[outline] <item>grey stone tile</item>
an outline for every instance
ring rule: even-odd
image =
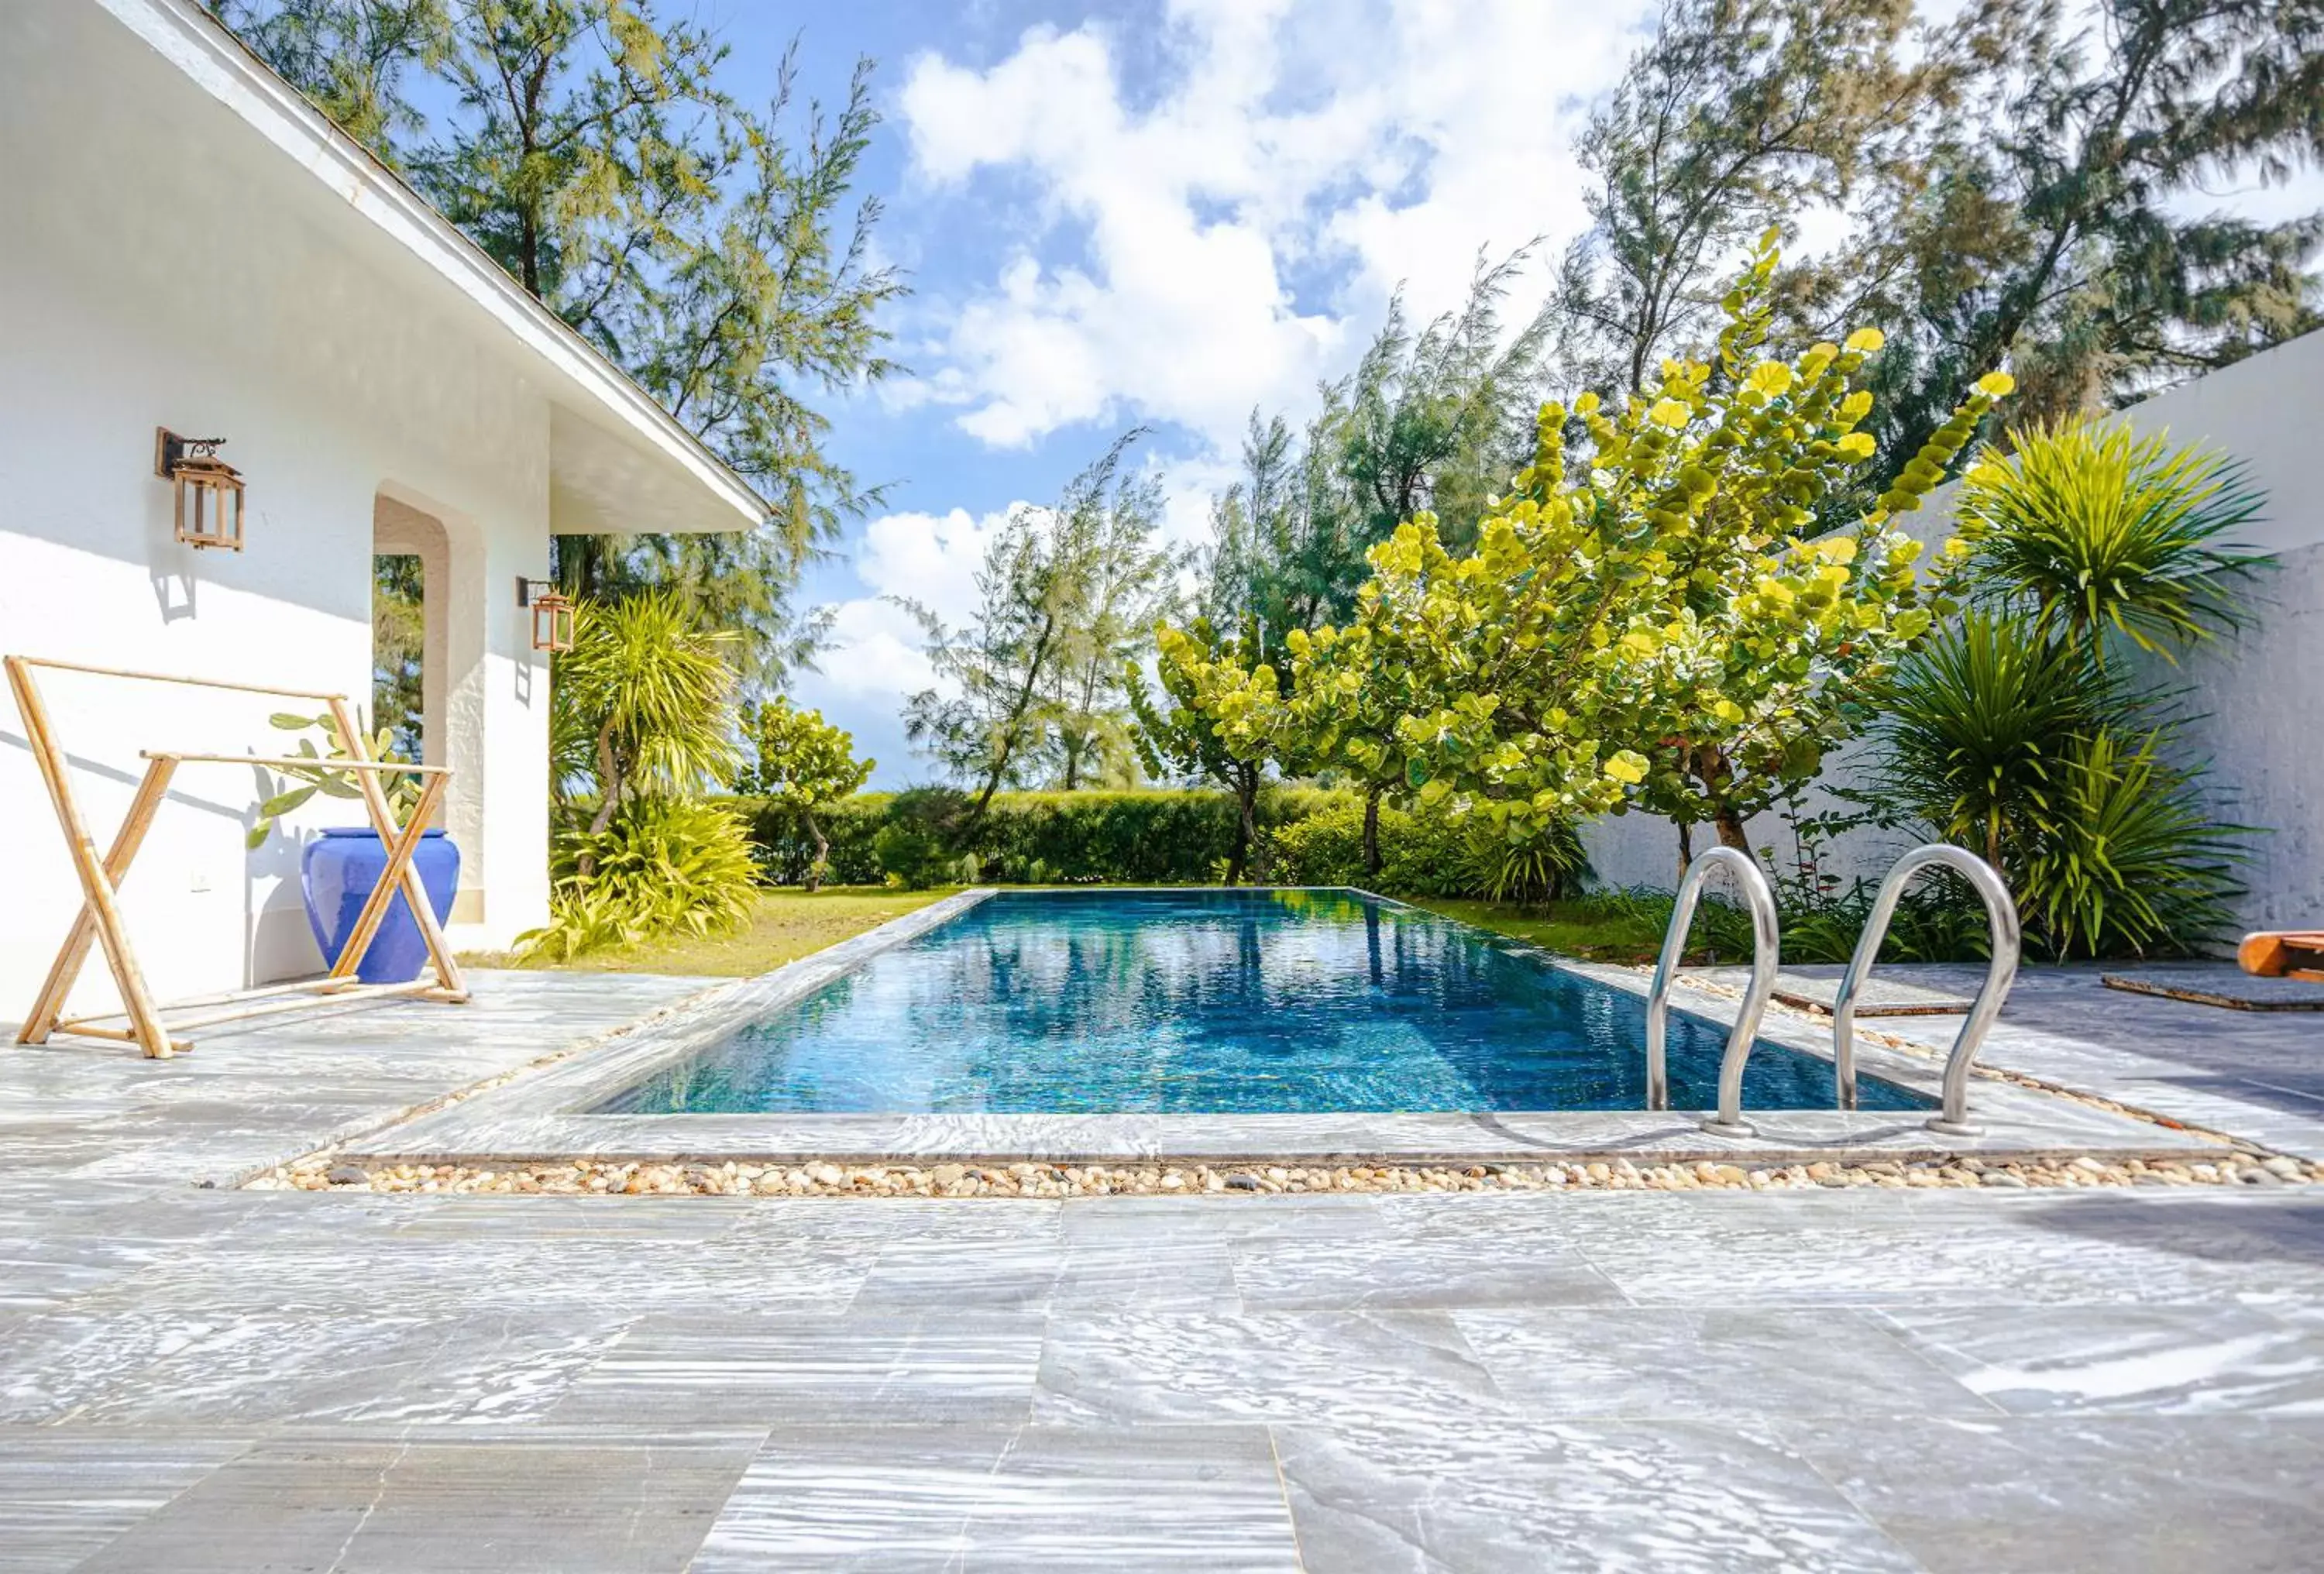
[[[2246,1307],[2080,1306],[1954,1310],[1892,1309],[1879,1315],[1926,1359],[2000,1409],[2015,1413],[2265,1413],[2324,1416],[2324,1328],[2298,1326]]]
[[[1379,1237],[1387,1232],[1377,1198],[1364,1193],[1284,1194],[1244,1197],[1209,1196],[1194,1198],[1145,1196],[1075,1199],[1063,1204],[1063,1228],[1066,1240],[1151,1240],[1175,1237],[1205,1240],[1270,1238],[1334,1239]]]
[[[2267,1417],[2055,1416],[2000,1418],[1983,1422],[1936,1420],[1914,1428],[1831,1419],[1774,1423],[1852,1502],[1935,1574],[2045,1574],[2066,1569],[2159,1574],[2204,1568],[2233,1569],[2239,1574],[2290,1574],[2314,1569],[2324,1538],[2324,1504],[2314,1486],[2324,1471],[2324,1422]]]
[[[948,1236],[934,1239],[903,1238],[884,1245],[852,1305],[858,1312],[918,1312],[938,1305],[991,1311],[1041,1311],[1047,1307],[1065,1266],[1063,1243],[1047,1236],[1022,1238],[1013,1236],[984,1238]]]
[[[1274,1429],[1305,1569],[1315,1574],[1360,1569],[1365,1574],[1729,1574],[1750,1570],[1842,1574],[1915,1574],[1916,1562],[1794,1452],[1771,1441],[1720,1427],[1679,1422],[1520,1424],[1483,1417],[1467,1425],[1367,1428],[1340,1421]]]
[[[1574,1208],[1559,1221],[1579,1249],[1635,1302],[1668,1304],[1879,1304],[1960,1305],[2188,1302],[2232,1293],[2303,1298],[2324,1296],[2324,1262],[2313,1257],[2316,1223],[2299,1197],[2236,1220],[2247,1200],[2230,1196],[2207,1204],[2194,1193],[2176,1201],[2158,1188],[2153,1201],[2126,1190],[1995,1196],[1978,1192],[1852,1192],[1651,1196],[1641,1205]],[[2246,1238],[2275,1258],[2264,1268],[2201,1243],[2206,1229]]]
[[[891,1239],[1059,1240],[1061,1204],[1051,1200],[989,1198],[890,1198],[867,1201],[843,1197],[764,1198],[752,1202],[735,1230],[735,1242],[847,1240],[882,1243]]]
[[[149,1272],[165,1255],[161,1245],[86,1237],[73,1231],[61,1229],[42,1236],[0,1237],[0,1309],[43,1308],[117,1283],[124,1275]]]
[[[1253,1311],[1375,1308],[1445,1308],[1499,1305],[1605,1305],[1624,1300],[1617,1286],[1580,1254],[1546,1233],[1508,1232],[1488,1241],[1471,1229],[1419,1230],[1319,1240],[1290,1237],[1237,1239],[1232,1246],[1235,1278],[1246,1305]]]
[[[263,1443],[212,1473],[81,1564],[87,1574],[246,1574],[254,1569],[331,1569],[342,1574],[452,1574],[467,1569],[508,1574],[671,1574],[685,1568],[748,1460],[751,1445],[732,1441],[637,1445],[377,1443],[286,1440]]]
[[[873,1570],[885,1574],[1018,1574],[1020,1570],[1297,1571],[1303,1568],[1266,1429],[1253,1426],[1102,1431],[1050,1429],[887,1428],[823,1434],[778,1431],[746,1471],[693,1564],[693,1574],[733,1574],[769,1569]]]
[[[341,1242],[320,1238],[294,1244],[228,1241],[218,1251],[140,1279],[122,1298],[225,1310],[352,1312],[382,1306],[427,1313],[558,1305],[580,1293],[592,1307],[615,1312],[741,1303],[776,1309],[839,1312],[853,1299],[873,1262],[873,1247],[836,1241],[808,1247],[794,1243],[562,1238],[479,1230],[472,1238],[382,1232],[367,1238],[359,1258]]]
[[[1235,1273],[1224,1242],[1167,1236],[1155,1241],[1129,1238],[1081,1241],[1068,1247],[1049,1304],[1061,1314],[1129,1305],[1149,1310],[1190,1309],[1232,1312],[1243,1309]]]
[[[1036,1422],[1082,1425],[1278,1421],[1352,1416],[1397,1418],[1447,1424],[1482,1413],[1507,1413],[1508,1404],[1445,1314],[1427,1312],[1321,1312],[1229,1315],[1154,1312],[1127,1307],[1104,1316],[1053,1317],[1048,1327],[1034,1411]]]
[[[745,1200],[714,1197],[656,1198],[498,1194],[451,1196],[398,1222],[396,1234],[406,1238],[437,1238],[466,1240],[498,1238],[538,1239],[637,1240],[691,1243],[707,1242],[727,1234],[748,1217],[753,1205]]]
[[[1526,1413],[1558,1419],[1751,1420],[1764,1414],[1991,1415],[1994,1407],[1924,1360],[1873,1317],[1851,1309],[1528,1308],[1456,1311],[1452,1318],[1501,1391]]]
[[[646,1319],[572,1385],[548,1417],[555,1425],[643,1424],[881,1425],[927,1422],[1019,1423],[1028,1418],[1041,1354],[1044,1324],[1038,1315],[970,1313],[905,1317],[663,1316]]]
[[[53,1313],[32,1321],[0,1355],[0,1418],[14,1422],[63,1420],[165,1427],[260,1424],[341,1418],[448,1423],[509,1421],[546,1413],[572,1377],[612,1347],[624,1326],[616,1320],[557,1312],[475,1313],[448,1318],[389,1314],[332,1316],[144,1311],[89,1315]]]
[[[151,1440],[112,1433],[99,1436],[0,1428],[0,1574],[61,1574],[171,1501],[248,1446],[244,1441],[222,1440]]]

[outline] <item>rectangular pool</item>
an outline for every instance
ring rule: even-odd
[[[1343,890],[1203,890],[1001,893],[867,962],[803,999],[683,1056],[595,1112],[1204,1113],[1637,1110],[1644,1108],[1644,1000],[1554,967],[1517,943],[1432,913]],[[1753,1051],[1743,1091],[1747,1109],[1831,1109],[1835,1094],[1829,1063],[1763,1041]],[[1726,1030],[1674,1012],[1667,1062],[1674,1109],[1711,1107]],[[1927,1100],[1869,1077],[1859,1087],[1864,1109],[1924,1109]]]

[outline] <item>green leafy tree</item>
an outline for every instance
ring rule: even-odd
[[[1453,543],[1470,540],[1489,494],[1525,457],[1547,321],[1539,318],[1508,334],[1501,306],[1530,253],[1521,251],[1492,265],[1479,264],[1463,305],[1414,331],[1399,297],[1351,374],[1321,390],[1321,410],[1297,436],[1281,415],[1263,420],[1254,412],[1243,448],[1244,475],[1213,502],[1213,543],[1204,566],[1204,612],[1223,624],[1254,618],[1278,658],[1284,634],[1345,619],[1369,571],[1365,553],[1417,511],[1432,511]]]
[[[1148,621],[1166,596],[1174,560],[1151,542],[1160,517],[1160,492],[1152,479],[1125,474],[1123,462],[1140,432],[1132,430],[1067,484],[1058,502],[1047,510],[1021,510],[1004,523],[989,545],[976,578],[980,603],[967,624],[955,628],[918,603],[902,602],[927,631],[928,658],[943,685],[911,695],[905,713],[908,737],[952,777],[976,788],[967,814],[979,818],[1002,786],[1023,784],[1054,769],[1064,786],[1080,786],[1093,760],[1121,746],[1126,696],[1120,674],[1143,651]]]
[[[2324,152],[2324,8],[2309,0],[2107,0],[2087,8],[2012,0],[1992,7],[1986,71],[1957,115],[1926,120],[1911,179],[1883,192],[1862,234],[1834,269],[1855,281],[1860,307],[1895,328],[1876,375],[1884,403],[1875,431],[1892,457],[1912,453],[1986,367],[2008,364],[2024,390],[2014,419],[2051,419],[2130,400],[2172,381],[2231,362],[2319,325],[2314,263],[2324,214],[2269,223],[2198,207],[2223,173],[2275,180]]]
[[[729,651],[752,682],[770,686],[812,654],[828,622],[791,606],[801,563],[879,497],[829,456],[822,400],[892,373],[881,313],[905,288],[868,250],[881,205],[851,196],[877,116],[863,61],[836,112],[794,105],[794,60],[787,55],[763,109],[743,102],[723,83],[725,50],[707,29],[660,14],[650,0],[220,0],[218,12],[258,51],[407,178],[524,287],[630,373],[767,500],[760,529],[721,535],[565,535],[556,540],[556,571],[569,593],[599,600],[665,588],[745,637]]]
[[[798,711],[786,699],[777,698],[755,708],[745,715],[745,731],[755,746],[755,762],[736,785],[739,792],[760,796],[797,814],[814,844],[815,854],[806,874],[807,890],[816,893],[829,870],[830,844],[816,816],[818,810],[859,792],[877,765],[875,759],[855,758],[852,733],[825,723],[819,710]]]
[[[1586,466],[1568,471],[1563,406],[1544,407],[1537,453],[1466,555],[1449,552],[1425,514],[1376,548],[1353,624],[1364,636],[1292,634],[1289,683],[1269,667],[1207,661],[1185,639],[1165,640],[1162,654],[1239,755],[1294,744],[1360,686],[1377,649],[1397,650],[1413,696],[1393,728],[1416,805],[1479,815],[1512,843],[1542,835],[1548,825],[1635,806],[1717,827],[1722,842],[1748,850],[1744,819],[1812,779],[1826,752],[1865,720],[1860,695],[1932,622],[1960,548],[1950,547],[1931,582],[1915,571],[1920,545],[1887,525],[1892,513],[1915,508],[2009,382],[1991,375],[1868,513],[1844,530],[1814,536],[1820,508],[1874,456],[1872,439],[1857,429],[1873,401],[1850,385],[1881,340],[1869,329],[1787,359],[1760,358],[1771,315],[1765,298],[1779,262],[1771,234],[1729,297],[1718,364],[1675,363],[1611,416],[1587,393],[1573,407],[1591,442]]]
[[[415,554],[382,554],[374,557],[372,605],[374,665],[373,712],[379,727],[390,733],[398,757],[416,760],[422,758],[424,711],[424,579],[421,559]]]
[[[450,34],[447,0],[210,0],[212,12],[334,122],[392,166],[400,166],[400,139],[424,129],[425,118],[404,95],[406,78],[437,60]]]
[[[1849,209],[1868,193],[1909,182],[1915,161],[1914,125],[1950,114],[1962,87],[1961,52],[1974,23],[1932,33],[1916,26],[1910,0],[1665,0],[1655,37],[1635,56],[1610,100],[1592,116],[1577,146],[1592,226],[1567,250],[1552,309],[1560,327],[1559,356],[1569,384],[1629,395],[1646,388],[1665,358],[1701,354],[1721,323],[1722,275],[1758,234],[1819,206]],[[1830,290],[1804,272],[1785,285],[1804,304]]]
[[[1159,693],[1149,692],[1134,667],[1124,675],[1137,725],[1136,742],[1148,773],[1159,779],[1209,780],[1227,788],[1235,795],[1239,817],[1224,882],[1238,886],[1249,873],[1264,881],[1267,848],[1258,824],[1258,796],[1270,755],[1279,750],[1280,732],[1250,727],[1243,714],[1256,695],[1255,675],[1263,672],[1271,685],[1256,618],[1231,632],[1198,615],[1184,628],[1157,627]]]

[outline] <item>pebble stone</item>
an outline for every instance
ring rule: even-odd
[[[1696,1191],[1861,1187],[1895,1189],[2204,1185],[2302,1185],[2324,1182],[2324,1165],[2284,1155],[2239,1152],[2209,1163],[2179,1155],[2106,1160],[2088,1155],[2031,1158],[1837,1161],[1755,1166],[1712,1161],[1638,1164],[1625,1156],[1579,1157],[1557,1163],[1278,1164],[1219,1167],[1207,1164],[936,1164],[647,1163],[589,1160],[484,1167],[402,1164],[361,1164],[327,1152],[270,1170],[245,1183],[246,1189],[391,1192],[653,1195],[1045,1197],[1185,1194],[1618,1190]]]

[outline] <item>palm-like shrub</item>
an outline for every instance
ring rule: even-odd
[[[2020,433],[2011,456],[1976,466],[1962,489],[1958,520],[1963,535],[1976,544],[1975,577],[1994,598],[2030,611],[2043,632],[2061,631],[2102,658],[2105,635],[2126,637],[2142,650],[2175,659],[2173,650],[2236,623],[2238,583],[2269,560],[2225,541],[2259,519],[2264,501],[2239,464],[2218,454],[2170,446],[2163,436],[2137,438],[2121,422],[2078,419]]]
[[[2257,517],[2261,501],[2232,461],[2132,436],[2119,425],[2075,421],[2022,434],[2012,455],[1980,462],[1966,478],[1959,505],[1963,536],[1975,545],[1968,573],[1979,603],[1906,658],[1890,677],[1876,735],[1886,747],[1875,794],[1887,811],[1981,853],[2011,881],[2029,939],[2056,957],[2186,951],[2218,937],[2229,922],[2246,828],[2217,823],[2204,805],[2200,768],[2174,761],[2168,696],[2137,691],[2109,648],[2124,643],[2163,658],[2236,622],[2238,584],[2267,562],[2225,539]]]
[[[1888,686],[1876,734],[1887,747],[1881,796],[1904,806],[1945,839],[1974,849],[2008,878],[2019,878],[2024,853],[2058,813],[2066,784],[2061,747],[2067,740],[2089,735],[2113,707],[2113,685],[2078,648],[2065,640],[2042,636],[2023,621],[1990,611],[1974,610],[1935,633],[1901,664]]]
[[[737,639],[732,631],[706,629],[679,596],[654,590],[611,603],[585,602],[576,608],[573,648],[560,658],[553,676],[552,745],[556,790],[567,796],[585,785],[598,801],[589,828],[602,833],[621,804],[637,795],[678,796],[717,788],[733,780],[743,763],[734,714],[737,677],[732,662]]]
[[[757,877],[744,823],[733,811],[698,801],[696,795],[731,781],[742,762],[737,738],[733,632],[706,628],[679,597],[657,590],[611,603],[584,603],[576,609],[574,645],[555,667],[551,715],[552,769],[558,809],[552,847],[551,923],[520,938],[526,953],[558,958],[674,933],[706,934],[733,926],[748,916]]]
[[[2103,728],[2067,750],[2049,824],[2031,851],[2022,887],[2034,931],[2056,956],[2174,951],[2226,931],[2232,917],[2232,899],[2242,888],[2235,871],[2246,856],[2243,827],[2216,823],[2202,801],[2194,775],[2159,758],[2160,730],[2132,740]]]

